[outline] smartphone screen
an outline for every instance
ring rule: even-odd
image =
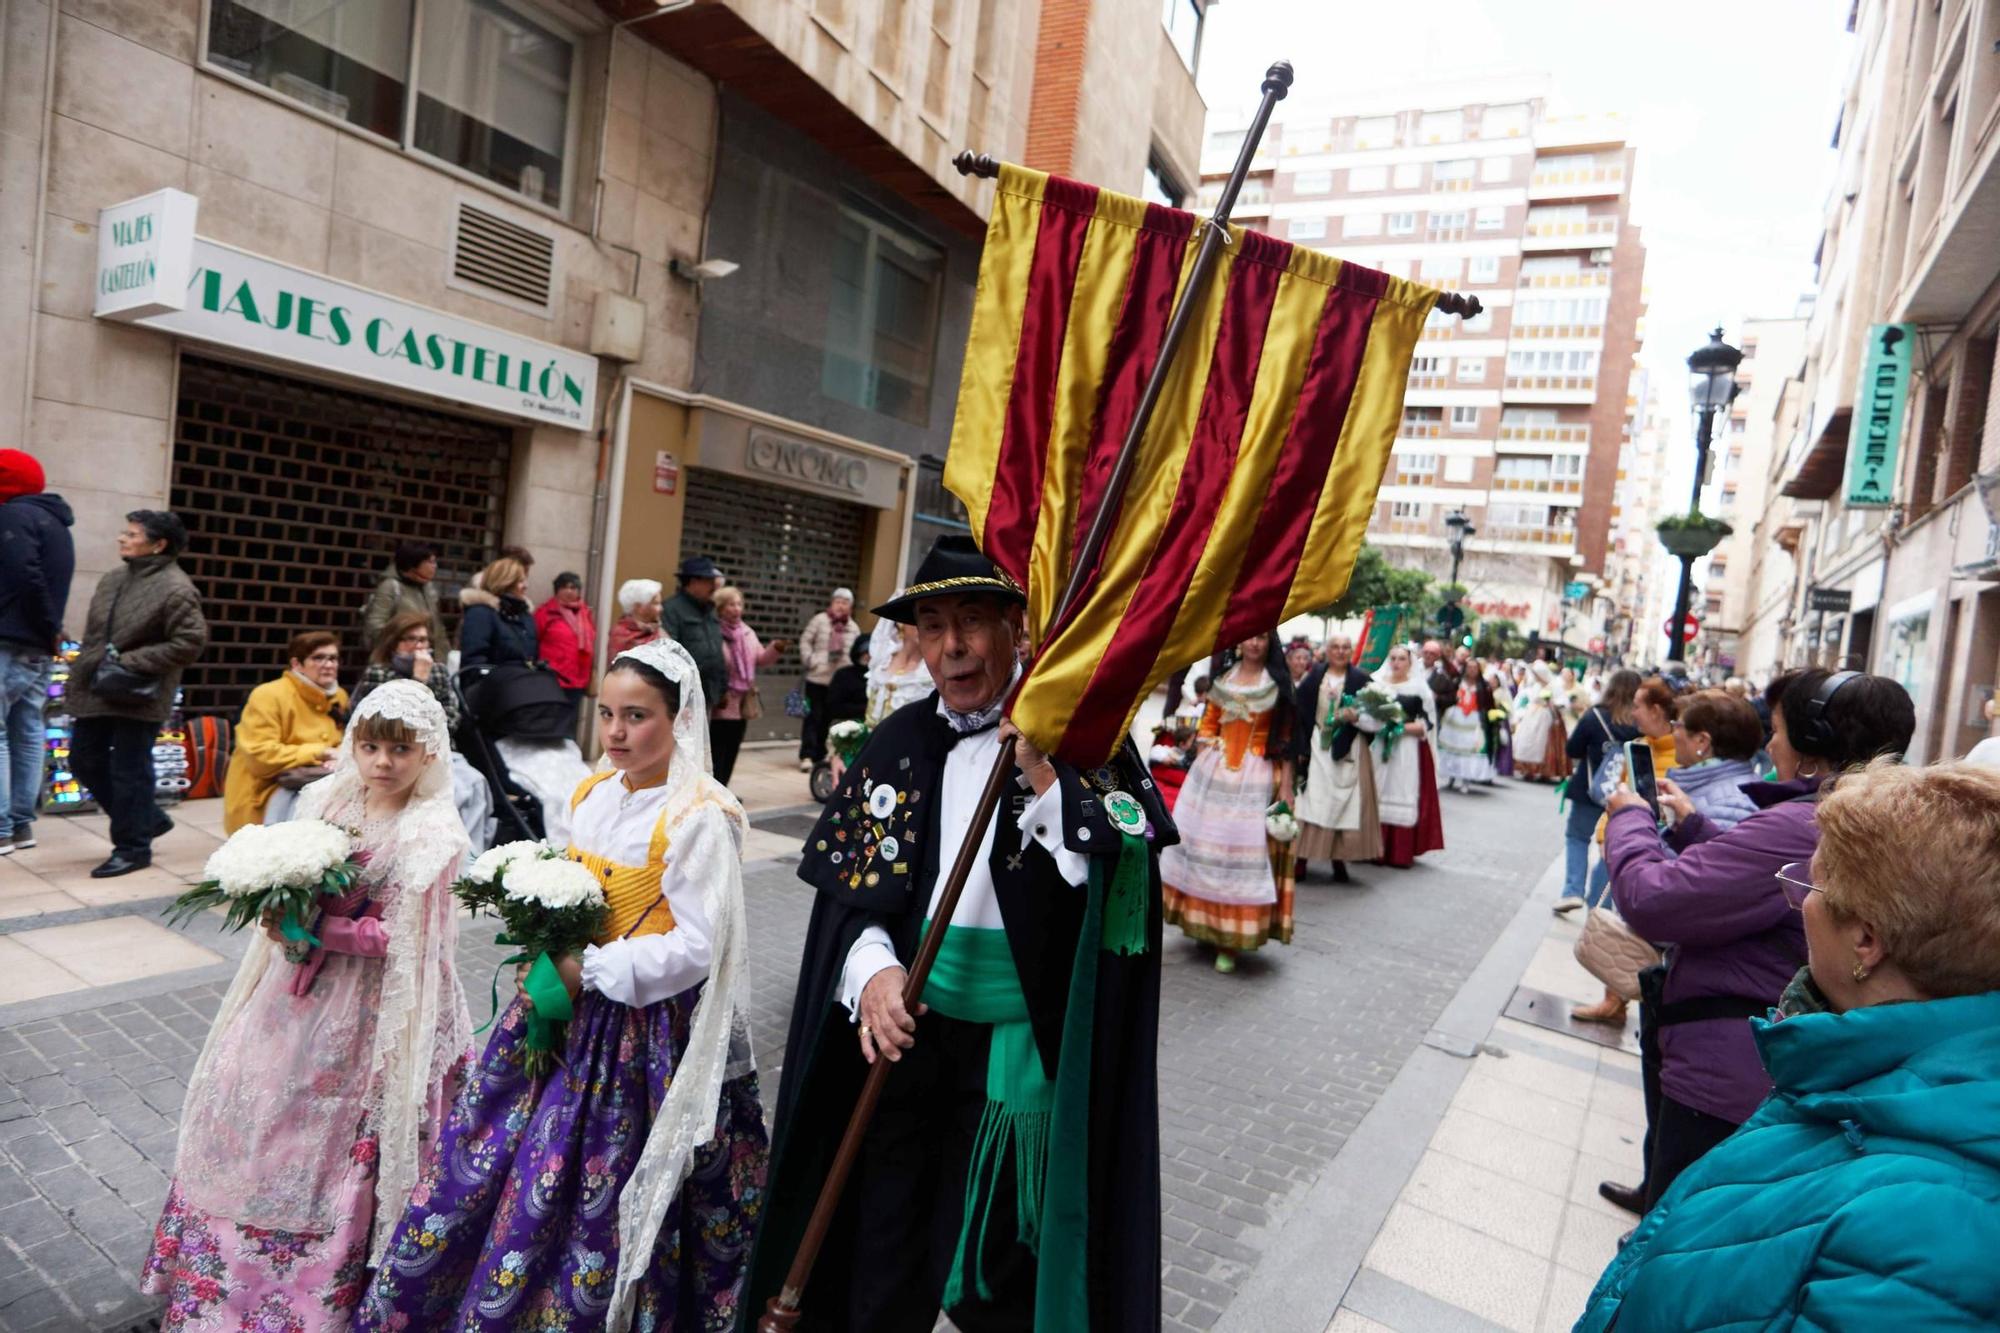
[[[1650,745],[1643,739],[1624,743],[1626,774],[1625,780],[1637,794],[1648,802],[1657,823],[1661,818],[1658,788]]]

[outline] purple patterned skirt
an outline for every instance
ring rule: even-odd
[[[566,1064],[537,1088],[521,1074],[525,1005],[518,997],[503,1016],[422,1171],[386,1256],[354,1319],[357,1330],[580,1330],[601,1328],[616,1275],[618,1195],[635,1165],[687,1039],[699,986],[646,1008],[627,1007],[590,992],[579,997],[567,1037]],[[723,1084],[716,1140],[696,1151],[678,1199],[662,1225],[651,1269],[638,1295],[632,1328],[640,1333],[732,1328],[767,1180],[768,1142],[754,1073]]]

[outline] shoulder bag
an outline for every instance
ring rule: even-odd
[[[115,614],[124,591],[135,576],[129,573],[115,593],[107,615],[106,629],[107,643],[105,654],[93,671],[89,687],[91,692],[107,702],[131,705],[158,703],[161,696],[162,681],[159,676],[132,669],[121,663],[115,633]]]
[[[1635,934],[1616,912],[1609,907],[1597,906],[1589,910],[1573,950],[1575,960],[1612,991],[1629,1001],[1640,998],[1639,973],[1662,962],[1659,951]]]

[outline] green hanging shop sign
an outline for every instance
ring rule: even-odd
[[[1915,344],[1915,325],[1904,323],[1871,325],[1867,337],[1867,353],[1857,394],[1847,454],[1844,502],[1848,508],[1885,508],[1893,504],[1900,442]]]

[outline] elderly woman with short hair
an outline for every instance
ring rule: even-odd
[[[1665,1333],[1687,1329],[1832,1330],[1985,1330],[2000,1326],[2000,1285],[1993,1259],[2000,1242],[2000,858],[2000,774],[1964,762],[1912,769],[1884,759],[1838,780],[1814,808],[1819,843],[1809,860],[1784,865],[1763,891],[1802,928],[1808,959],[1771,1019],[1740,1020],[1776,1090],[1741,1127],[1688,1171],[1647,1216],[1599,1280],[1576,1333]]]
[[[624,652],[661,637],[662,584],[656,580],[637,578],[624,581],[616,592],[622,615],[611,627],[609,639],[609,658],[613,661]]]

